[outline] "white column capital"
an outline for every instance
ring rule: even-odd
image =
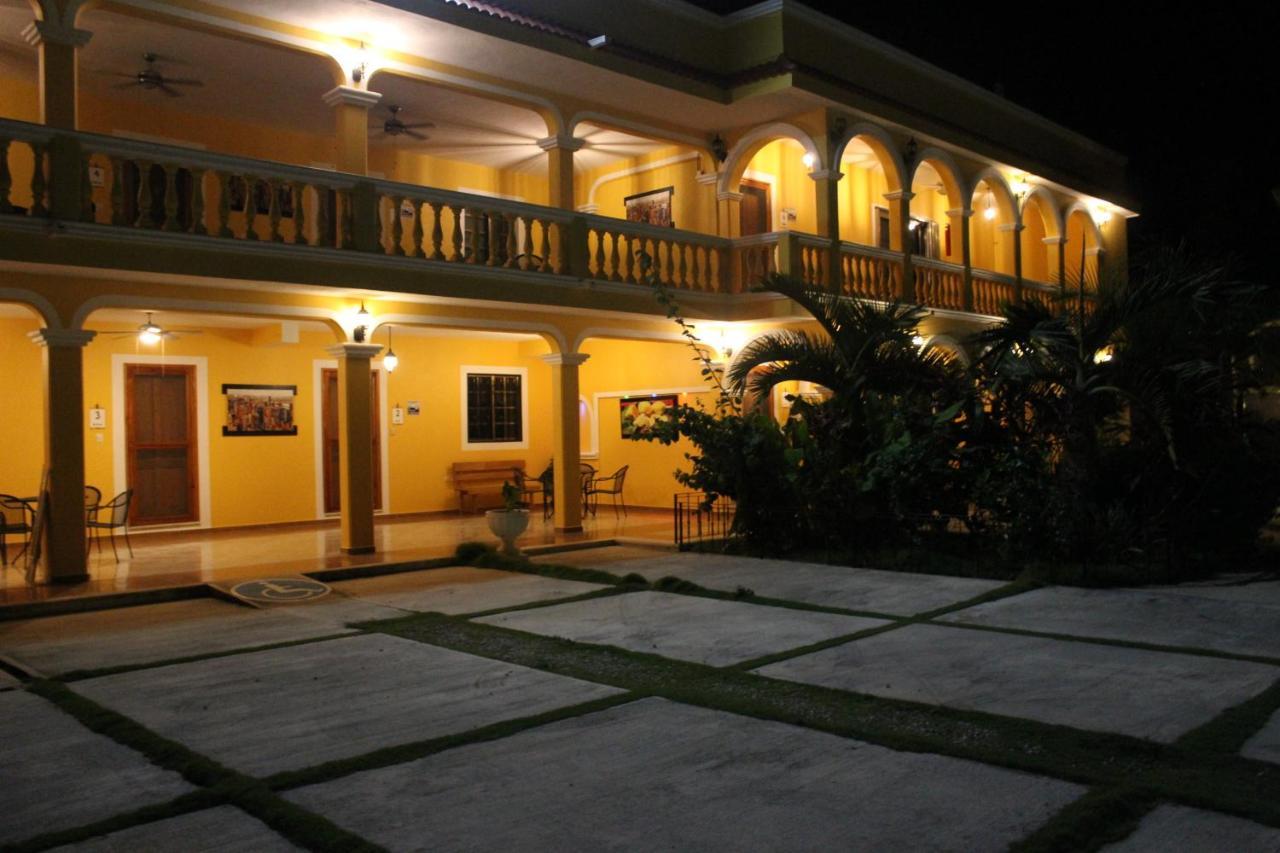
[[[1052,245],[1061,245],[1067,243],[1067,238],[1063,236],[1050,236],[1042,238],[1042,243],[1047,246]]]
[[[976,212],[972,209],[966,208],[955,208],[945,211],[948,216],[965,218],[970,217]]]
[[[78,329],[74,330],[42,328],[28,333],[28,337],[36,344],[47,347],[71,347],[82,348],[95,338],[97,333],[93,331]]]
[[[698,172],[695,176],[695,180],[698,184],[707,185],[714,185],[719,181],[721,172],[711,171],[713,172]]]
[[[743,199],[744,194],[740,192],[728,191],[717,192],[717,201],[724,201],[739,202]]]
[[[539,356],[543,361],[549,365],[554,366],[579,366],[589,359],[589,354],[579,353],[550,353]]]
[[[821,170],[816,170],[809,173],[809,177],[815,181],[829,180],[838,182],[845,175],[839,171],[832,169],[825,169]]]
[[[885,199],[890,201],[897,200],[910,201],[916,194],[908,190],[899,190],[885,193],[882,195]]]
[[[1026,226],[1021,223],[1005,223],[997,225],[997,230],[1003,232],[1020,232],[1024,230]]]
[[[580,150],[586,143],[586,139],[576,138],[567,134],[558,134],[537,140],[538,147],[545,151],[550,151],[560,149],[573,152]]]
[[[33,46],[39,46],[46,43],[83,47],[89,42],[93,34],[91,31],[80,29],[65,23],[41,20],[30,22],[23,30],[21,34],[27,43]]]
[[[383,348],[381,344],[339,343],[326,348],[326,353],[338,359],[362,359],[369,360],[380,353]]]
[[[324,93],[322,99],[327,106],[335,107],[339,105],[350,105],[368,109],[377,105],[382,98],[382,94],[350,86],[340,85]]]
[[[1086,248],[1085,252],[1086,256],[1093,256],[1097,257],[1105,254],[1105,249],[1098,247],[1094,247],[1092,248]]]
[[[599,205],[592,203],[580,205],[576,208],[577,212],[587,214],[597,214],[599,210]]]

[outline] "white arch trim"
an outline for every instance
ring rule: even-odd
[[[1065,219],[1056,201],[1046,187],[1035,183],[1028,191],[1027,200],[1036,199],[1039,203],[1039,209],[1043,215],[1047,215],[1047,222],[1056,232],[1047,236],[1065,236]],[[1025,201],[1019,213],[1019,222],[1023,222],[1022,218],[1026,208]]]
[[[571,136],[575,134],[578,126],[583,123],[588,122],[602,126],[628,130],[660,142],[668,142],[687,145],[696,149],[700,152],[708,150],[709,143],[706,139],[661,128],[595,111],[581,111],[573,115],[564,126],[566,127],[565,133]]]
[[[848,144],[858,137],[868,137],[877,141],[888,153],[899,180],[900,187],[909,191],[908,177],[901,152],[897,144],[889,133],[881,127],[869,122],[857,122],[847,128],[844,135],[835,151],[833,168],[838,169]],[[957,183],[963,182],[957,172]]]
[[[1093,212],[1085,202],[1077,200],[1061,212],[1063,228],[1062,236],[1066,237],[1066,226],[1072,215],[1079,212],[1083,215],[1094,237],[1096,246],[1100,248],[1104,245],[1102,232],[1093,216]]]
[[[605,174],[596,179],[588,190],[586,205],[590,206],[595,205],[595,196],[600,187],[609,182],[634,175],[691,160],[697,159],[700,155],[696,152],[690,152],[685,154],[674,156],[624,169],[619,170]]]
[[[796,126],[785,122],[775,122],[752,129],[737,142],[725,161],[717,187],[718,192],[729,192],[736,191],[735,187],[730,186],[730,177],[738,170],[740,158],[756,144],[782,138],[789,138],[800,143],[805,150],[813,159],[815,171],[828,168],[813,139],[807,133]]]
[[[51,302],[43,296],[35,292],[22,289],[0,287],[0,302],[8,302],[21,303],[37,313],[47,329],[59,330],[63,328],[60,317]],[[72,328],[80,328],[74,324]]]
[[[500,331],[516,333],[537,334],[553,342],[557,352],[577,352],[567,348],[565,335],[559,328],[547,323],[431,316],[408,314],[387,314],[376,316],[369,330],[369,338],[384,325],[435,327],[482,331]]]
[[[948,152],[933,146],[928,146],[920,151],[912,167],[909,179],[904,188],[910,190],[913,184],[920,165],[928,161],[932,161],[941,164],[949,173],[956,186],[961,197],[958,205],[952,206],[966,207],[973,194],[968,189],[964,173],[954,159]]]
[[[970,204],[980,183],[986,182],[993,192],[1002,197],[1014,213],[1015,223],[1020,222],[1017,204],[1007,180],[995,167],[988,167],[974,175],[969,190],[969,200]]]
[[[611,327],[589,327],[579,332],[573,342],[572,348],[566,352],[575,353],[579,352],[583,343],[592,338],[601,338],[658,342],[669,343],[681,343],[687,340],[678,332],[655,331],[649,330],[635,330]]]
[[[340,326],[340,322],[333,311],[309,306],[287,306],[267,304],[178,299],[174,298],[108,294],[93,297],[81,305],[72,320],[71,329],[81,329],[95,310],[115,308],[135,308],[141,310],[167,310],[246,315],[267,318],[312,320]]]

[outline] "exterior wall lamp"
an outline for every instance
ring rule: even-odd
[[[368,323],[371,315],[367,310],[362,299],[360,308],[356,314],[357,325],[353,329],[352,335],[355,343],[363,343],[366,339],[368,328]]]
[[[383,358],[383,366],[388,373],[394,372],[398,365],[399,359],[394,352],[392,345],[392,329],[389,324],[387,327],[388,345],[388,350],[386,354]]]

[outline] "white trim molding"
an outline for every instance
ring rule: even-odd
[[[529,434],[531,425],[529,419],[529,404],[528,371],[526,367],[517,366],[467,365],[459,366],[460,443],[462,450],[468,452],[498,450],[525,450],[529,448]],[[467,378],[471,374],[517,375],[521,377],[521,440],[513,442],[470,442],[468,436],[467,409]]]
[[[212,526],[211,495],[211,468],[210,463],[208,358],[204,356],[147,355],[116,353],[111,355],[113,493],[118,494],[129,487],[127,474],[125,364],[138,364],[195,366],[197,463],[198,520],[189,524],[165,525],[176,529],[191,528],[208,528]]]

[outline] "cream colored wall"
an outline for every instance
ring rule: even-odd
[[[751,178],[753,172],[764,173],[772,178],[771,205],[771,230],[791,230],[806,233],[816,233],[816,186],[802,160],[803,150],[794,140],[780,139],[769,143],[759,150],[748,164],[746,177]],[[784,226],[781,220],[781,211],[786,208],[793,208],[797,216],[796,221]]]
[[[888,209],[891,203],[883,196],[889,191],[883,169],[869,169],[847,163],[842,168],[844,175],[840,182],[839,203],[839,215],[840,235],[843,240],[864,245],[875,245],[874,232],[873,207],[878,206]]]
[[[43,325],[34,318],[0,317],[0,364],[4,365],[5,382],[0,382],[0,410],[4,413],[0,420],[0,492],[20,497],[31,496],[38,492],[44,463],[43,388],[40,379],[43,373],[41,349],[26,336]]]
[[[628,505],[669,508],[675,492],[684,490],[675,480],[673,474],[677,468],[689,469],[684,453],[693,452],[693,446],[684,440],[665,447],[655,442],[636,441],[622,438],[618,391],[673,391],[680,388],[707,388],[700,375],[700,363],[694,361],[690,349],[685,344],[629,341],[596,338],[586,341],[580,349],[591,356],[580,369],[580,392],[590,406],[600,393],[598,411],[592,414],[599,422],[599,458],[586,460],[604,474],[609,474],[625,464],[630,466],[626,482],[624,497]],[[714,395],[700,391],[683,395],[680,401],[690,405],[714,403]]]
[[[659,167],[652,164],[691,153],[687,149],[671,146],[644,156],[619,161],[575,175],[575,198],[578,205],[595,203],[599,215],[626,219],[624,198],[632,195],[673,186],[672,217],[676,228],[708,234],[716,234],[715,184],[699,184],[696,180],[700,162],[697,156]],[[589,194],[592,186],[600,179],[604,179],[591,199]],[[633,170],[632,174],[618,174]]]

